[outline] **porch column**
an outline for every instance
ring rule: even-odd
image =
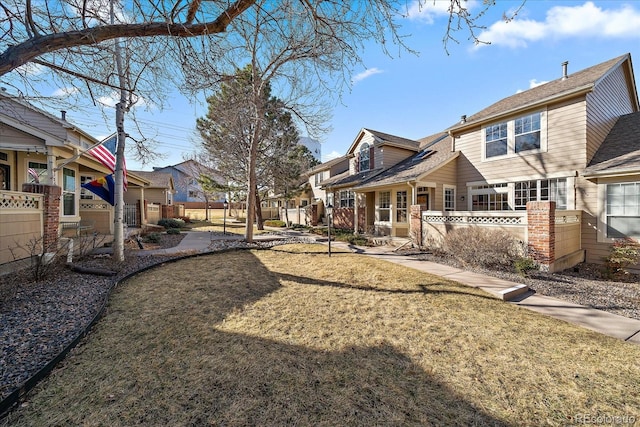
[[[409,235],[413,242],[420,247],[424,246],[423,245],[422,225],[421,211],[421,205],[414,205],[416,204],[410,206],[410,212]]]
[[[60,211],[61,187],[43,184],[23,184],[22,192],[36,193],[44,195],[44,206],[43,233],[42,237],[43,241],[43,253],[55,253],[58,246],[59,233]]]
[[[353,231],[356,236],[358,233],[358,221],[359,199],[359,195],[356,193],[354,193],[354,222],[353,227],[354,227]]]
[[[555,215],[556,203],[552,201],[542,201],[540,202],[528,202],[526,206],[527,212],[527,222],[528,240],[527,244],[530,255],[540,266],[541,270],[548,271],[555,261]]]

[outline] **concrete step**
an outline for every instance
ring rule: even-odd
[[[502,298],[503,301],[510,301],[515,299],[519,296],[530,291],[528,286],[524,284],[517,284],[514,286],[500,291],[499,294]]]

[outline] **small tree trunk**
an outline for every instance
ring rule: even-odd
[[[256,217],[257,229],[260,230],[264,230],[264,221],[261,208],[261,199],[258,191],[256,187],[255,195],[256,199],[255,201],[256,205],[255,213],[256,211]]]

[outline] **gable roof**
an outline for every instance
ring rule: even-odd
[[[387,145],[406,149],[414,151],[417,151],[420,143],[417,141],[389,134],[366,128],[362,128],[349,148],[347,152],[347,156],[353,153],[355,149],[358,145],[365,133],[372,135],[375,145]]]
[[[377,169],[369,170],[350,175],[350,171],[346,171],[342,173],[321,182],[320,184],[322,188],[329,188],[331,189],[347,187],[353,187],[358,185],[362,183],[368,179],[374,176],[383,171],[383,169]]]
[[[636,112],[619,117],[615,124],[601,145],[588,166],[583,172],[584,176],[588,177],[622,175],[632,173],[640,173],[640,112]]]
[[[174,189],[173,181],[173,177],[168,173],[159,172],[155,171],[135,171],[131,170],[127,173],[132,173],[149,181],[149,188],[163,188]]]
[[[451,150],[451,140],[447,133],[442,132],[423,139],[426,143],[422,147],[422,151],[416,155],[408,158],[375,176],[353,189],[357,190],[365,189],[415,181],[425,175],[434,171],[458,156],[460,152]]]
[[[585,69],[569,75],[565,78],[560,78],[505,98],[466,118],[465,121],[452,126],[448,130],[453,132],[469,127],[476,126],[481,122],[492,120],[517,111],[542,105],[558,99],[583,93],[590,92],[597,83],[626,61],[628,70],[631,74],[631,81],[633,94],[632,98],[636,109],[639,108],[637,95],[634,81],[630,54],[623,55]]]
[[[348,160],[347,156],[342,156],[335,158],[315,166],[307,171],[305,175],[311,175],[317,173],[317,172],[326,170],[340,163]]]

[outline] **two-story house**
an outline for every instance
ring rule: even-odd
[[[415,155],[420,149],[420,142],[377,131],[362,128],[348,150],[346,156],[349,160],[349,169],[343,173],[321,182],[321,186],[327,193],[327,202],[334,207],[333,222],[336,227],[354,229],[358,232],[374,232],[373,225],[373,215],[375,200],[364,193],[355,193],[355,188],[410,156]],[[408,207],[406,196],[402,203]],[[408,230],[408,221],[403,221],[406,225]]]
[[[472,115],[463,116],[459,122],[440,133],[417,141],[405,140],[394,153],[400,156],[385,164],[377,164],[379,156],[386,160],[387,145],[381,140],[374,139],[373,147],[380,147],[380,153],[365,144],[375,137],[364,129],[349,150],[352,165],[346,176],[331,180],[324,186],[337,197],[335,206],[364,207],[364,214],[355,212],[353,230],[402,237],[408,236],[430,242],[439,241],[450,229],[460,226],[520,227],[516,235],[529,244],[535,231],[527,228],[527,208],[531,202],[553,205],[551,217],[557,223],[573,223],[574,234],[554,236],[554,230],[547,230],[555,247],[555,259],[566,258],[563,267],[584,260],[601,263],[614,238],[623,236],[640,237],[640,110],[630,54],[627,54],[574,73],[569,73],[567,63],[562,64],[558,79],[503,99]],[[410,210],[421,218],[421,231],[413,230]]]

